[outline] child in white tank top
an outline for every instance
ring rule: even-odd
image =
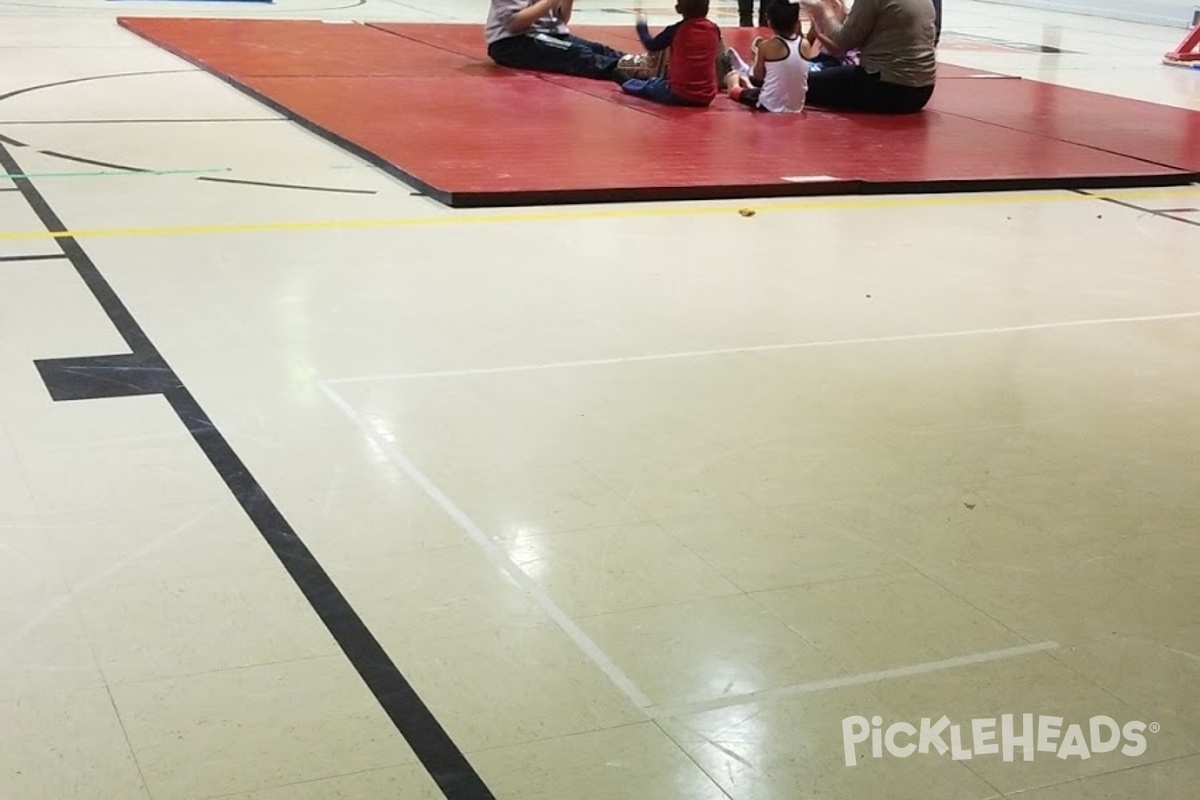
[[[768,40],[756,39],[753,54],[753,66],[748,65],[732,48],[728,54],[735,68],[726,78],[726,86],[732,99],[756,110],[778,113],[800,113],[805,106],[808,84],[809,62],[803,58],[799,19],[799,5],[788,0],[766,0],[763,5],[770,26],[776,35]]]

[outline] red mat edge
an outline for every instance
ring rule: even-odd
[[[455,192],[439,189],[367,149],[301,116],[289,108],[230,76],[217,71],[182,51],[158,41],[133,26],[141,17],[117,17],[116,24],[142,39],[217,78],[298,125],[400,180],[423,195],[455,209],[612,203],[771,199],[794,197],[906,194],[920,195],[993,192],[1016,192],[1058,190],[1093,190],[1181,186],[1200,182],[1200,172],[1183,172],[1143,175],[1076,177],[967,179],[963,180],[872,182],[859,179],[799,183],[648,187],[621,189],[583,189]]]
[[[134,17],[117,17],[117,24],[129,32],[213,76],[296,124],[404,182],[420,193],[451,207],[456,207],[454,194],[440,189],[427,183],[367,149],[299,115],[291,109],[232,77],[218,71],[181,50],[154,39],[149,35],[133,27],[140,18]]]

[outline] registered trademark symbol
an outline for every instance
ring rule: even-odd
[[[1160,724],[1156,722],[1152,722],[1149,726],[1149,731],[1152,733],[1158,733],[1161,728]]]

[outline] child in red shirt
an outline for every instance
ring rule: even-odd
[[[655,53],[669,49],[666,78],[654,77],[646,79],[630,79],[622,83],[622,90],[631,95],[667,105],[708,106],[718,96],[718,86],[715,66],[720,49],[721,34],[717,25],[708,20],[709,0],[678,0],[676,11],[683,17],[682,21],[666,28],[656,37],[651,38],[645,19],[640,16],[636,25],[639,35],[648,52]]]

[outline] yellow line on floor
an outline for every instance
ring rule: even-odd
[[[273,233],[305,231],[436,227],[485,224],[496,225],[521,223],[727,215],[749,208],[760,214],[841,210],[948,207],[974,205],[1018,205],[1024,203],[1092,202],[1095,198],[1062,190],[1032,193],[831,197],[790,200],[751,200],[713,205],[692,204],[557,207],[544,210],[528,210],[512,212],[483,211],[473,212],[448,210],[436,216],[349,220],[331,220],[77,229],[59,233],[40,231],[0,232],[0,242],[62,238],[131,238],[193,236],[247,233]],[[1200,186],[1186,186],[1123,191],[1118,194],[1096,192],[1095,197],[1113,196],[1118,199],[1131,200],[1192,197],[1200,195]]]

